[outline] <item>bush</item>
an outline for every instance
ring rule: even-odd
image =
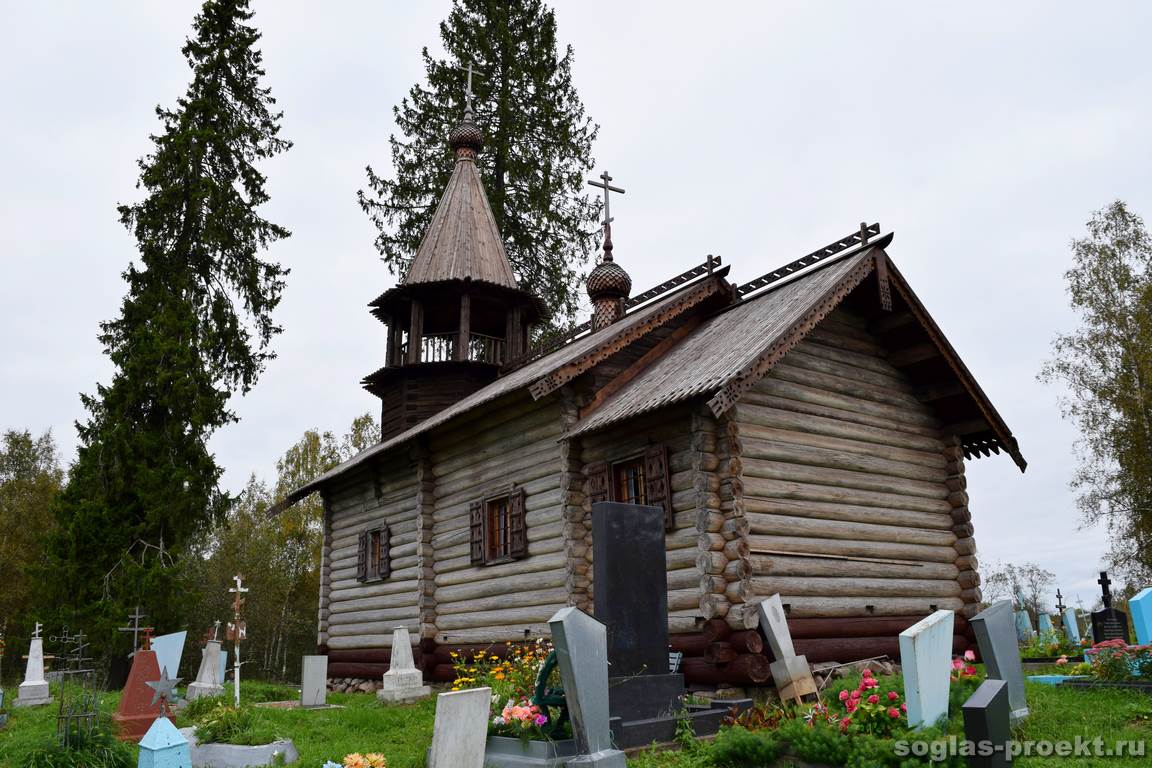
[[[771,736],[751,732],[741,727],[735,727],[721,731],[714,741],[710,751],[712,761],[719,768],[766,768],[774,762],[780,751],[779,746]]]
[[[195,721],[197,740],[201,743],[219,743],[245,745],[257,745],[270,743],[276,740],[276,735],[269,725],[262,720],[255,709],[246,706],[236,707],[222,703],[218,703]]]
[[[190,701],[179,714],[194,724],[199,722],[215,708],[221,706],[227,706],[228,700],[223,696],[217,696],[215,697],[203,697]]]
[[[808,762],[832,765],[845,765],[851,749],[851,741],[843,736],[838,728],[818,721],[809,726],[801,721],[791,721],[780,728],[781,737],[785,738],[785,732],[791,745],[791,751],[798,757]]]

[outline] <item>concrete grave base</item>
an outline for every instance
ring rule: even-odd
[[[210,685],[196,682],[192,682],[187,688],[186,696],[189,701],[193,701],[199,698],[218,697],[224,695],[224,689],[222,685]]]
[[[386,688],[382,688],[377,691],[377,697],[379,701],[388,704],[404,704],[411,703],[428,698],[431,694],[431,687],[424,685],[392,689]]]
[[[519,738],[500,736],[489,736],[485,745],[484,764],[485,768],[561,768],[566,765],[577,755],[575,740],[569,739],[554,741],[523,741]]]
[[[49,691],[49,685],[47,681],[42,682],[28,683],[22,683],[19,687],[18,692],[18,696],[14,703],[15,707],[24,707],[37,706],[52,703],[52,698]]]
[[[184,728],[179,731],[189,741],[193,768],[246,768],[250,766],[268,766],[279,763],[291,764],[299,761],[299,754],[291,740],[278,741],[270,744],[253,746],[222,744],[200,744],[196,741],[194,728]]]
[[[260,702],[253,705],[259,707],[275,709],[292,709],[317,710],[344,709],[343,705],[328,704],[307,706],[296,700],[289,700],[285,701]]]

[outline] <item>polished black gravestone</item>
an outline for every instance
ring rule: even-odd
[[[615,746],[622,749],[673,740],[677,724],[686,710],[697,735],[715,734],[730,707],[742,703],[729,701],[714,708],[684,706],[685,685],[683,675],[669,672],[669,660],[665,518],[663,508],[600,501],[592,505],[593,547],[593,582],[595,618],[607,626],[610,725]]]
[[[1106,572],[1101,572],[1098,582],[1101,586],[1103,609],[1091,613],[1091,621],[1093,642],[1097,643],[1108,640],[1121,639],[1126,643],[1130,643],[1127,618],[1127,614],[1112,607],[1112,596],[1110,592],[1110,582]]]
[[[1008,743],[1012,736],[1010,721],[1008,683],[1002,680],[986,679],[962,706],[965,740],[973,746],[975,753],[967,755],[967,765],[971,768],[999,768],[1009,766]]]

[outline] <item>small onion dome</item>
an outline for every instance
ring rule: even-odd
[[[455,151],[466,149],[470,150],[474,153],[478,153],[484,148],[484,135],[480,127],[473,120],[470,113],[451,131],[449,138],[450,147]]]
[[[594,268],[587,278],[586,287],[588,295],[593,302],[603,299],[624,299],[629,296],[632,285],[631,278],[623,268],[615,263],[609,255]]]

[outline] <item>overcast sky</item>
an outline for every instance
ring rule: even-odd
[[[896,234],[891,254],[1017,436],[1030,468],[1023,476],[1003,454],[969,463],[971,504],[981,560],[1035,561],[1054,572],[1065,595],[1093,604],[1107,537],[1098,529],[1082,530],[1067,482],[1074,468],[1074,430],[1060,419],[1057,391],[1034,380],[1055,332],[1075,327],[1061,279],[1071,260],[1068,241],[1082,234],[1089,213],[1118,198],[1152,217],[1149,181],[1152,77],[1146,52],[1152,5],[1145,3],[1022,2],[932,3],[695,3],[565,1],[557,4],[560,37],[576,48],[574,79],[589,114],[602,127],[593,155],[628,193],[613,205],[615,254],[641,290],[716,253],[732,265],[732,279],[743,282],[875,220]],[[52,429],[66,456],[74,456],[79,397],[112,372],[96,340],[98,322],[115,317],[125,287],[119,275],[134,254],[134,242],[117,222],[116,203],[138,200],[136,159],[149,151],[156,104],[172,105],[190,80],[180,49],[200,2],[194,0],[25,3],[2,0],[0,160],[0,428]],[[277,318],[286,330],[274,343],[278,354],[251,395],[234,403],[241,420],[212,441],[228,487],[238,491],[251,471],[270,478],[276,457],[310,427],[343,432],[355,416],[378,406],[357,382],[384,362],[385,333],[365,304],[394,282],[373,250],[374,229],[355,204],[367,163],[387,172],[393,106],[422,75],[420,47],[439,48],[437,29],[451,2],[253,1],[270,85],[284,112],[283,133],[296,147],[265,166],[272,200],[264,214],[295,232],[269,255],[293,270]]]

